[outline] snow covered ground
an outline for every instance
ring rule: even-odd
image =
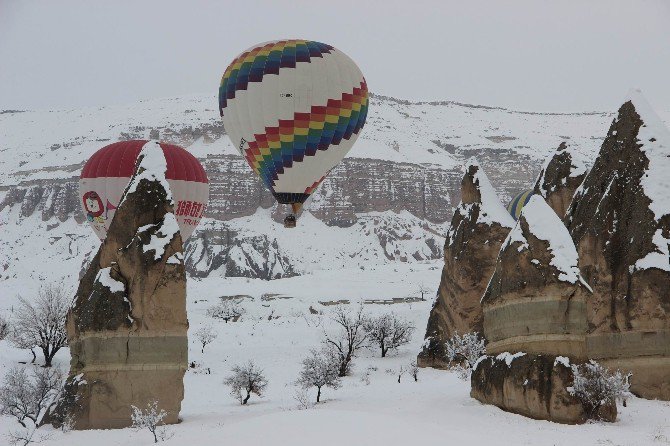
[[[454,373],[421,368],[418,383],[406,374],[397,382],[398,368],[408,365],[416,357],[441,271],[441,260],[420,263],[388,265],[370,270],[348,270],[314,271],[307,275],[270,281],[236,278],[189,279],[188,306],[191,335],[189,357],[197,366],[186,371],[181,423],[168,428],[172,435],[165,445],[377,445],[435,444],[502,445],[670,445],[670,403],[633,398],[621,412],[615,424],[594,423],[581,426],[568,426],[528,419],[481,404],[469,397],[469,383],[460,381]],[[318,346],[324,332],[333,333],[336,328],[329,315],[335,307],[330,302],[348,299],[347,308],[356,309],[360,301],[373,300],[377,303],[364,303],[364,311],[372,315],[390,311],[410,320],[417,327],[411,342],[386,358],[381,358],[378,351],[366,348],[355,360],[352,376],[345,378],[341,389],[324,388],[322,403],[301,411],[295,397],[299,389],[295,385],[302,359],[310,349]],[[46,426],[39,429],[52,436],[44,445],[150,445],[154,440],[148,431],[119,430],[62,432]],[[265,398],[252,397],[248,406],[241,406],[222,383],[232,366],[251,359],[264,369],[269,384]],[[226,323],[206,316],[206,310],[219,301],[218,297],[237,295],[247,313],[238,321]],[[9,368],[30,358],[30,353],[12,348],[7,341],[0,341],[0,374],[4,375]],[[212,324],[219,336],[202,352],[192,334],[204,324]],[[431,289],[425,301],[393,303],[411,296],[416,297],[421,284]],[[18,425],[14,419],[0,416],[0,436]],[[57,355],[56,364],[66,369],[70,355],[65,349]],[[10,314],[10,299],[0,303],[0,311]],[[309,389],[307,396],[315,399],[315,389]],[[322,314],[311,314],[311,307]]]

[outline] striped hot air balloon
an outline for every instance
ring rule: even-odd
[[[327,44],[305,40],[280,40],[253,46],[235,58],[224,72],[219,89],[219,108],[226,131],[234,145],[280,204],[291,204],[296,213],[333,167],[337,165],[352,147],[365,122],[368,108],[368,93],[366,81],[359,68],[347,55]]]
[[[526,190],[514,196],[507,206],[507,210],[514,219],[514,220],[518,220],[520,216],[523,206],[528,203],[531,197],[534,193],[533,190]]]
[[[133,174],[137,158],[143,147],[148,141],[142,140],[132,140],[114,143],[104,147],[94,153],[84,166],[80,178],[80,199],[87,219],[97,236],[104,240],[121,197]],[[174,203],[174,212],[184,241],[190,236],[202,217],[208,202],[209,188],[207,175],[199,161],[183,148],[172,144],[160,143],[167,165],[166,178],[170,187]]]

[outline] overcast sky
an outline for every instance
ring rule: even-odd
[[[462,0],[382,0],[186,1],[0,0],[0,109],[62,108],[135,102],[141,99],[199,93],[216,94],[222,72],[235,55],[255,43],[282,38],[302,38],[326,42],[349,54],[360,66],[373,92],[409,99],[451,100],[537,111],[609,110],[617,107],[630,87],[640,87],[656,108],[670,109],[670,0],[506,0],[484,1]]]

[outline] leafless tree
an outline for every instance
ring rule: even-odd
[[[27,446],[34,443],[38,444],[51,439],[52,435],[50,433],[44,434],[37,434],[37,427],[33,426],[28,427],[23,427],[17,430],[13,430],[8,433],[8,440],[10,445],[15,446]]]
[[[65,290],[61,287],[49,284],[41,287],[33,304],[23,298],[19,298],[20,304],[13,323],[13,329],[11,334],[12,342],[19,348],[40,348],[43,354],[46,367],[50,367],[54,356],[62,347],[67,346],[67,337],[65,327],[65,318],[71,302],[67,297]]]
[[[148,430],[153,434],[155,444],[160,440],[166,439],[166,431],[160,427],[164,425],[164,418],[169,414],[164,410],[158,408],[158,401],[155,400],[148,403],[145,409],[139,408],[131,404],[132,414],[132,427],[138,431],[144,429]]]
[[[212,342],[216,339],[218,335],[211,325],[203,325],[197,330],[195,334],[198,341],[202,346],[201,352],[204,353],[205,346]]]
[[[244,309],[239,302],[231,300],[221,300],[218,304],[212,307],[207,310],[207,315],[211,317],[224,320],[227,323],[232,320],[235,320],[244,314],[245,310]]]
[[[10,328],[9,323],[1,314],[0,317],[0,341],[5,339],[8,336]]]
[[[422,282],[418,287],[417,290],[421,297],[421,300],[424,301],[425,299],[425,294],[426,294],[431,291],[431,289],[423,284]]]
[[[416,383],[418,381],[419,368],[416,361],[413,361],[409,364],[408,371]]]
[[[239,400],[241,404],[246,405],[252,393],[262,397],[268,382],[264,375],[263,370],[259,369],[252,360],[245,365],[235,365],[232,370],[233,374],[224,381],[225,384],[231,387],[231,395]]]
[[[486,353],[485,340],[480,337],[478,332],[466,333],[461,336],[456,331],[453,336],[445,342],[445,346],[446,356],[450,364],[450,368],[456,371],[461,379],[465,380],[469,379],[471,373],[474,366],[481,356]]]
[[[332,319],[338,326],[340,331],[335,335],[330,335],[325,332],[325,344],[335,352],[339,360],[338,371],[338,377],[344,377],[349,373],[352,360],[356,352],[364,345],[366,338],[364,327],[365,319],[362,304],[357,311],[353,313],[349,312],[340,304],[335,310]]]
[[[341,383],[339,373],[340,362],[338,357],[332,349],[325,348],[321,350],[311,350],[309,355],[302,362],[303,367],[300,373],[297,383],[305,389],[313,387],[317,387],[317,394],[316,403],[320,402],[321,391],[324,386],[335,389],[339,388]]]
[[[591,361],[583,364],[571,366],[574,377],[574,382],[572,387],[568,389],[570,393],[578,397],[584,405],[589,418],[597,418],[599,410],[602,406],[608,403],[615,403],[620,400],[625,404],[626,399],[631,396],[630,389],[630,381],[631,374],[624,374],[618,370],[613,372],[592,359]]]
[[[376,317],[370,318],[365,321],[364,328],[367,334],[367,339],[370,346],[379,347],[381,351],[381,357],[385,357],[390,350],[396,349],[400,346],[409,343],[415,327],[407,320],[399,317],[393,313],[387,313]]]
[[[16,366],[8,371],[0,388],[0,414],[12,416],[26,429],[36,428],[39,424],[46,411],[57,398],[63,387],[63,375],[59,368],[32,368],[32,374],[27,373],[25,368]]]

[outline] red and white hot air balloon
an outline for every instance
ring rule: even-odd
[[[117,207],[134,171],[137,158],[147,140],[133,140],[114,143],[106,146],[95,152],[82,169],[80,180],[80,198],[86,217],[99,239],[104,240]],[[159,142],[167,163],[166,178],[169,183],[174,203],[174,212],[184,241],[190,236],[202,217],[208,202],[209,190],[208,178],[200,162],[186,150],[178,146]]]

